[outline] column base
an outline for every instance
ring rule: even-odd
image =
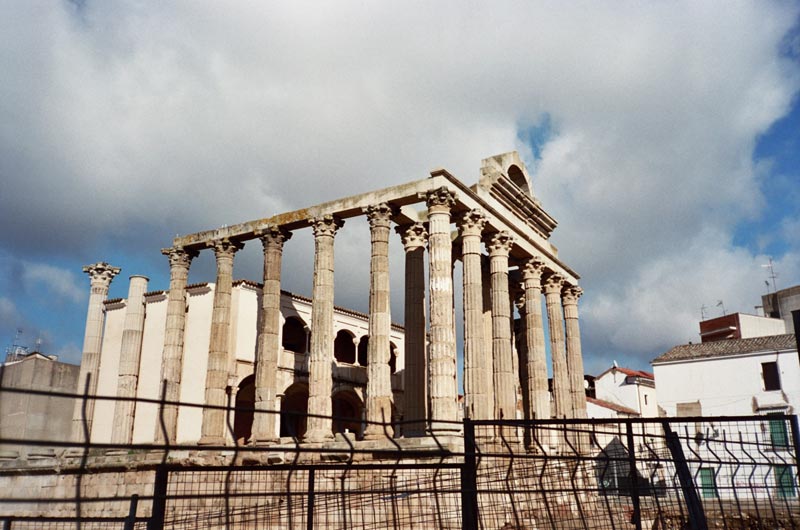
[[[363,439],[370,441],[386,439],[394,439],[394,431],[392,427],[388,426],[384,427],[383,425],[372,424],[368,425],[363,434]]]
[[[218,436],[203,436],[197,443],[197,445],[202,446],[223,446],[227,445],[224,437]]]
[[[277,437],[266,437],[262,438],[260,437],[258,438],[252,438],[248,441],[247,445],[257,447],[266,447],[279,444],[281,439]]]
[[[306,432],[302,439],[302,443],[323,443],[331,441],[335,438],[332,432],[323,430],[319,430],[310,430]]]

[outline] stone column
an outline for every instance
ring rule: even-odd
[[[335,361],[333,349],[334,341],[333,325],[334,307],[334,237],[338,229],[344,225],[343,221],[329,215],[312,220],[315,243],[314,277],[312,295],[312,310],[311,343],[309,358],[309,390],[308,413],[325,417],[308,417],[304,441],[315,443],[333,439],[331,420],[332,410],[332,365]]]
[[[269,444],[278,441],[279,409],[276,397],[278,364],[281,347],[279,339],[281,315],[280,307],[281,297],[281,269],[283,245],[291,237],[291,233],[277,226],[271,226],[262,230],[259,234],[263,247],[264,256],[263,275],[261,328],[259,332],[255,366],[255,389],[254,412],[251,440],[255,445]]]
[[[569,389],[569,378],[567,368],[564,335],[564,329],[561,302],[561,291],[564,281],[558,274],[550,274],[545,280],[543,284],[545,295],[550,337],[553,374],[554,416],[558,418],[569,418],[573,415]]]
[[[492,378],[491,356],[485,347],[483,312],[483,292],[481,262],[482,250],[481,237],[486,221],[485,215],[480,210],[472,210],[462,215],[459,220],[462,241],[464,336],[464,374],[465,416],[478,420],[492,419],[493,403],[491,396],[487,392],[487,381]]]
[[[217,266],[217,272],[213,306],[207,371],[206,378],[205,405],[223,407],[227,405],[227,387],[229,375],[230,354],[229,349],[231,297],[234,254],[243,247],[242,243],[225,239],[208,244],[214,248]],[[202,435],[198,445],[225,445],[226,410],[213,408],[203,408]]]
[[[578,300],[583,292],[580,287],[568,285],[562,290],[562,301],[565,321],[566,343],[566,358],[569,375],[572,407],[572,418],[587,418],[585,389],[584,385],[584,373],[578,315]]]
[[[424,262],[425,245],[429,234],[421,222],[406,226],[396,227],[396,231],[400,234],[405,250],[405,308],[404,321],[405,333],[404,344],[405,354],[404,395],[406,420],[427,420],[427,411],[428,393],[426,371],[426,332]],[[426,425],[424,421],[404,424],[404,436],[424,436]]]
[[[386,202],[366,208],[367,218],[370,224],[371,244],[369,316],[368,328],[369,338],[367,353],[366,419],[368,423],[364,434],[365,439],[384,439],[393,437],[392,420],[392,401],[391,372],[389,364],[390,356],[390,335],[391,329],[389,263],[389,239],[392,210]]]
[[[526,406],[524,407],[525,419],[547,419],[551,418],[545,341],[541,308],[541,277],[543,270],[543,263],[535,258],[530,258],[521,267],[522,276],[525,293],[525,339],[527,355],[527,366],[526,370],[527,384],[527,391]]]
[[[485,380],[486,384],[486,388],[485,393],[487,397],[490,417],[488,419],[495,419],[494,390],[493,341],[491,283],[491,276],[489,259],[488,255],[481,255],[481,274],[483,306],[483,312],[482,316],[483,328],[484,351],[487,359],[486,364],[487,376]]]
[[[114,277],[122,270],[118,267],[114,267],[105,262],[99,262],[82,268],[90,277],[90,291],[81,364],[76,393],[83,395],[87,390],[90,397],[96,395],[100,363],[104,320],[104,310],[103,303],[107,296],[109,286]],[[77,442],[90,442],[94,410],[94,399],[89,399],[85,401],[78,399],[75,405],[73,417],[73,439]],[[86,385],[88,379],[88,389]]]
[[[429,376],[431,427],[432,431],[459,431],[459,424],[446,422],[456,422],[458,418],[455,333],[453,317],[452,247],[450,232],[451,209],[455,202],[455,194],[446,188],[442,187],[427,194],[427,199],[429,226],[429,270],[430,316]]]
[[[167,305],[167,309],[161,371],[161,380],[164,387],[164,400],[170,402],[176,402],[180,400],[180,393],[183,364],[185,324],[186,318],[186,288],[191,260],[198,255],[196,251],[176,247],[162,249],[162,254],[168,256],[170,265],[170,282]],[[161,415],[163,422],[159,419],[156,426],[156,443],[172,443],[176,441],[178,415],[178,405],[164,404],[161,410]]]
[[[112,443],[130,444],[132,440],[133,428],[136,406],[136,402],[127,400],[136,398],[139,374],[141,350],[145,317],[145,306],[144,295],[147,290],[148,278],[136,275],[130,277],[129,291],[123,328],[120,354],[117,393],[117,397],[123,399],[116,402],[112,430]]]
[[[491,279],[493,355],[494,361],[493,367],[495,395],[495,414],[498,419],[516,419],[516,401],[514,381],[511,336],[512,338],[509,296],[508,269],[508,256],[514,241],[508,232],[502,231],[492,235],[488,245],[490,260]]]

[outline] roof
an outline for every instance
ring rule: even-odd
[[[614,371],[616,371],[630,377],[638,377],[651,380],[654,380],[654,374],[650,372],[622,367],[617,366],[613,366],[613,367],[605,371],[596,377],[596,380],[608,373]]]
[[[632,415],[639,416],[639,413],[633,409],[614,403],[607,401],[586,396],[587,402],[594,404],[598,406],[612,410],[616,412],[621,413]]]
[[[653,364],[687,360],[721,357],[742,354],[782,351],[796,351],[797,345],[794,334],[786,334],[770,336],[758,337],[743,339],[735,339],[693,344],[688,344],[676,346],[653,360]]]

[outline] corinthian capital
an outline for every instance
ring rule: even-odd
[[[527,259],[522,265],[521,270],[522,277],[524,282],[533,281],[536,285],[540,285],[542,276],[544,269],[544,262],[536,257]]]
[[[489,240],[488,247],[490,257],[493,256],[508,256],[514,242],[513,238],[508,231],[501,231],[491,235]]]
[[[396,213],[396,209],[384,202],[376,205],[371,205],[363,208],[371,228],[390,228],[392,216]]]
[[[171,269],[174,268],[182,268],[189,269],[192,259],[196,257],[199,253],[195,250],[188,250],[182,247],[171,247],[167,248],[163,248],[161,251],[162,254],[168,257]]]
[[[114,277],[121,272],[121,268],[112,266],[105,262],[100,262],[90,265],[84,266],[82,270],[89,275],[91,284],[101,286],[108,287]]]
[[[275,248],[282,249],[284,243],[292,238],[292,233],[276,225],[269,225],[254,232],[257,235],[261,241],[265,252],[269,248]]]
[[[400,236],[406,252],[425,246],[428,238],[428,233],[423,223],[414,223],[410,225],[397,226],[395,229]]]
[[[326,215],[311,219],[312,228],[315,238],[324,237],[334,237],[338,229],[344,225],[344,221],[332,215]]]
[[[224,239],[215,240],[207,243],[208,246],[213,248],[217,259],[226,258],[232,259],[235,253],[243,248],[244,244],[238,241],[232,240],[228,238],[222,238]]]
[[[458,224],[463,236],[471,236],[475,235],[480,236],[487,220],[485,215],[480,209],[472,209],[462,214],[458,219]]]
[[[562,304],[566,306],[567,305],[577,305],[578,300],[583,293],[583,289],[578,286],[576,286],[565,284],[562,291]]]
[[[559,275],[554,273],[550,273],[545,279],[542,285],[545,292],[545,294],[560,294],[562,287],[564,283],[564,279]]]
[[[426,196],[426,203],[429,209],[436,208],[449,211],[455,204],[455,194],[445,187],[441,187],[437,189],[429,191]]]

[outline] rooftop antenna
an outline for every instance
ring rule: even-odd
[[[701,313],[701,321],[705,321],[706,320],[705,313],[707,306],[704,305],[706,304],[702,304],[700,309]]]
[[[726,312],[723,301],[719,299],[716,305],[717,307],[721,307],[722,309],[723,316],[727,315],[726,314]]]
[[[777,274],[774,270],[774,266],[772,258],[770,257],[767,264],[762,264],[761,267],[769,269],[769,277],[772,281],[772,286],[773,292],[777,292],[776,282]],[[765,281],[767,283],[768,295],[769,293],[769,282]]]

